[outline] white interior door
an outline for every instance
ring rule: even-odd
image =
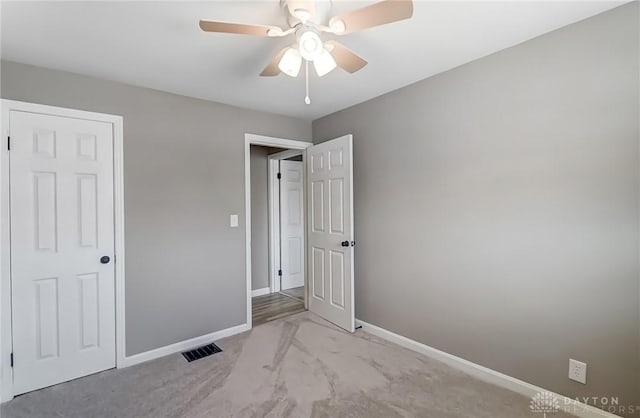
[[[308,246],[310,289],[309,310],[319,315],[350,332],[354,332],[354,315],[353,216],[353,191],[352,136],[348,135],[307,148],[307,181],[309,234],[307,238]]]
[[[304,225],[303,162],[281,160],[280,165],[281,178],[280,182],[281,242],[281,268],[282,272],[281,289],[284,290],[304,286]]]
[[[10,153],[11,247],[14,375],[14,395],[22,393],[115,367],[114,197],[113,192],[113,129],[109,123],[17,111],[10,111],[11,149]]]

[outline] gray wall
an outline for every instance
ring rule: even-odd
[[[252,275],[252,290],[269,287],[269,235],[268,212],[268,156],[271,152],[271,148],[260,146],[251,146],[251,241]]]
[[[349,133],[354,133],[356,314],[358,318],[490,368],[570,396],[620,396],[620,403],[640,405],[640,288],[638,265],[639,130],[638,3],[621,7],[313,122],[313,133],[318,142]],[[587,386],[567,380],[569,357],[589,363]]]
[[[1,62],[1,97],[11,99],[124,116],[126,288],[126,322],[127,354],[131,355],[241,324],[246,323],[246,303],[244,209],[244,133],[253,133],[306,140],[311,139],[311,127],[309,122],[234,107],[77,75],[9,62]],[[240,214],[240,228],[229,228],[229,214]]]
[[[269,262],[268,257],[269,251],[268,218],[268,159],[269,149],[261,146],[251,146],[251,244],[252,278],[252,290],[261,289],[269,286]]]

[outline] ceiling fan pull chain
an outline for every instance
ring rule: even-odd
[[[305,59],[305,75],[306,91],[305,102],[308,106],[311,102],[309,95],[309,61]]]

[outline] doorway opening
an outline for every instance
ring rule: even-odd
[[[306,310],[305,237],[306,224],[304,175],[305,171],[304,148],[290,148],[282,146],[251,144],[250,149],[250,228],[251,298],[250,302],[252,323],[255,326]]]
[[[251,149],[251,172],[252,232],[251,250],[252,258],[252,321],[255,326],[306,310],[305,302],[304,235],[304,185],[303,180],[304,166],[303,151],[253,145]]]
[[[314,145],[310,143],[249,134],[245,134],[245,188],[247,325],[251,328],[253,321],[253,296],[273,296],[275,292],[291,301],[296,298],[281,291],[303,287],[304,308],[350,332],[355,331],[354,292],[354,256],[353,135],[346,135]],[[281,179],[277,200],[273,192],[267,194],[268,211],[279,214],[280,225],[271,227],[266,252],[269,260],[267,273],[268,281],[254,287],[254,269],[260,262],[253,262],[252,251],[257,251],[258,244],[252,240],[252,181],[251,146],[275,147],[286,151],[267,153],[267,160],[279,160],[279,170],[275,170],[274,163],[268,164],[267,179],[280,172]],[[299,162],[289,160],[300,155],[302,150],[302,170],[297,169],[295,164]],[[276,200],[281,203],[276,213],[271,207]],[[277,235],[280,244],[270,243]],[[299,289],[291,291],[299,294]]]

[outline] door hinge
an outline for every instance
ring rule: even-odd
[[[7,148],[10,152],[11,149],[11,145],[10,136],[8,136]]]
[[[14,356],[12,352],[10,355],[10,367],[13,368],[14,366]]]
[[[278,270],[278,276],[282,276],[282,270],[280,270],[282,269]]]
[[[279,179],[280,181],[281,177],[281,173],[279,173],[281,172],[277,173],[277,179]]]

